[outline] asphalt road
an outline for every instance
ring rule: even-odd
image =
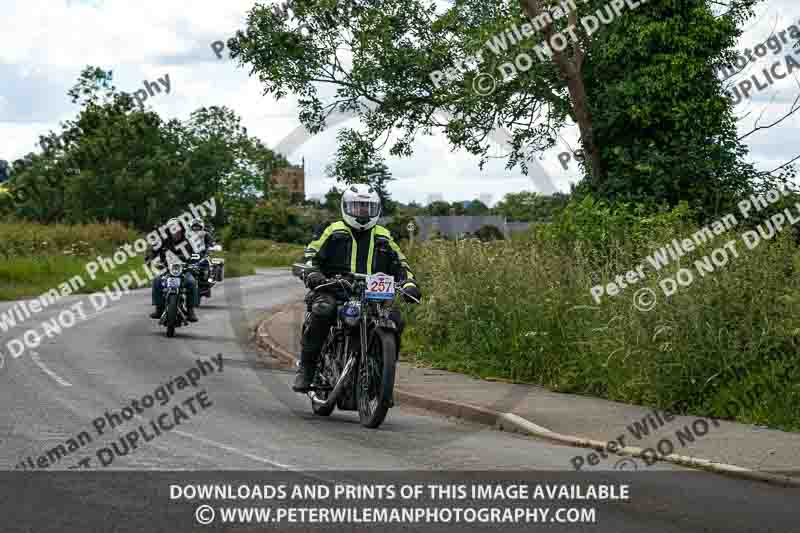
[[[285,370],[253,367],[256,352],[249,335],[256,322],[277,306],[295,301],[303,295],[301,284],[285,270],[263,270],[256,276],[226,280],[199,310],[200,322],[178,330],[175,339],[166,338],[163,329],[145,315],[151,311],[149,290],[133,291],[96,313],[87,302],[87,318],[15,359],[8,354],[5,343],[78,301],[88,301],[86,296],[69,297],[1,336],[0,346],[6,358],[0,376],[0,470],[10,470],[30,456],[32,460],[85,431],[94,439],[56,461],[48,470],[65,470],[88,459],[89,470],[296,471],[463,471],[502,470],[574,481],[590,474],[570,472],[569,462],[580,450],[444,418],[435,414],[399,406],[391,410],[379,431],[360,427],[356,413],[335,413],[329,418],[313,417],[307,398],[289,391],[291,374]],[[663,466],[648,472],[595,472],[593,481],[620,479],[620,474],[633,481],[632,500],[604,511],[596,525],[573,526],[575,531],[800,531],[799,491]],[[197,388],[180,389],[164,406],[154,405],[112,431],[107,420],[102,438],[92,422],[108,411],[118,411],[195,367],[197,359],[210,360],[222,353],[223,368],[197,380]],[[96,451],[151,420],[155,414],[170,412],[179,404],[187,416],[178,425],[146,442],[139,441],[134,451],[115,455],[106,469],[102,467]],[[206,393],[190,407],[178,402],[201,391]],[[14,504],[13,495],[0,496],[0,506]],[[0,312],[11,306],[8,302],[0,305]]]

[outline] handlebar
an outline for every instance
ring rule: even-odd
[[[349,290],[354,290],[353,284],[345,278],[350,277],[362,281],[366,281],[369,277],[364,274],[348,272],[350,273],[337,274],[334,278],[328,278],[330,281],[314,288],[315,291],[327,287],[337,285],[344,285]],[[307,273],[315,272],[319,272],[318,268],[296,263],[292,265],[293,272],[298,277],[304,280]],[[421,301],[408,293],[400,287],[395,287],[399,292],[410,299],[419,304]]]

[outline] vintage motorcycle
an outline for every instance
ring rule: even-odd
[[[405,294],[402,288],[396,287],[394,277],[381,273],[370,275],[352,273],[335,276],[314,290],[319,290],[331,287],[341,288],[347,296],[341,303],[337,302],[337,320],[323,344],[317,372],[309,394],[312,410],[316,415],[329,416],[337,406],[341,410],[358,411],[361,424],[369,428],[377,428],[384,420],[389,408],[393,406],[393,392],[399,340],[396,323],[390,318],[389,312],[397,292]],[[296,263],[292,268],[293,273],[302,279],[316,268]],[[310,314],[310,303],[304,316],[303,327],[304,334]],[[412,295],[408,297],[419,303]]]

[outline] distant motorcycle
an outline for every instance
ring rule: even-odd
[[[211,290],[215,285],[223,280],[224,274],[224,258],[215,258],[205,255],[198,261],[199,273],[197,278],[200,304],[204,298],[211,298]],[[208,250],[210,252],[221,252],[223,248],[219,245],[215,245]]]
[[[358,411],[361,424],[369,428],[377,428],[384,420],[389,408],[393,406],[393,392],[396,364],[398,357],[398,336],[396,323],[388,315],[397,292],[406,293],[396,285],[392,276],[380,273],[369,275],[352,273],[336,276],[314,290],[335,286],[343,289],[348,297],[337,306],[337,320],[323,343],[317,372],[309,394],[312,410],[316,415],[329,416],[337,406],[342,410]],[[293,273],[302,278],[315,269],[303,264],[295,264],[292,268]],[[303,334],[306,329],[310,312],[307,308],[303,324]]]

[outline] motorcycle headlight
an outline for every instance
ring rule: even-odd
[[[174,263],[169,266],[169,271],[171,275],[176,276],[180,276],[182,272],[183,266],[179,263]]]
[[[361,316],[361,305],[357,302],[350,302],[343,306],[341,312],[341,316],[342,320],[347,326],[352,327],[357,325]]]

